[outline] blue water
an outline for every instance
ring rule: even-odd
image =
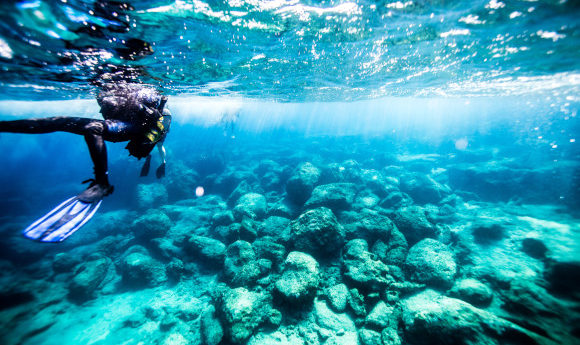
[[[81,192],[94,169],[83,138],[69,133],[34,135],[0,133],[0,273],[0,344],[362,344],[579,344],[580,296],[576,287],[580,278],[580,8],[576,1],[227,1],[134,1],[129,8],[112,1],[34,1],[0,2],[0,120],[60,116],[101,117],[95,97],[104,82],[144,83],[167,95],[174,122],[166,141],[167,175],[161,179],[154,177],[160,159],[154,152],[149,177],[139,177],[143,161],[129,156],[124,143],[107,143],[110,181],[115,190],[88,224],[61,244],[29,242],[20,232],[63,200]],[[327,207],[337,223],[311,235],[303,235],[329,219],[319,207]],[[308,277],[312,265],[289,262],[292,252],[317,264],[317,274]],[[284,293],[284,284],[305,289],[298,300]],[[298,225],[311,214],[316,215],[309,227]]]

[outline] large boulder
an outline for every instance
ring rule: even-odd
[[[264,220],[258,228],[258,236],[268,236],[272,238],[277,242],[285,244],[291,239],[291,233],[289,225],[291,221],[287,218],[276,216],[270,216]]]
[[[167,277],[164,265],[158,261],[150,257],[146,251],[140,250],[138,251],[134,251],[124,257],[121,262],[120,266],[120,270],[122,274],[123,282],[127,285],[133,287],[152,287],[160,285],[166,281],[167,281]]]
[[[327,343],[341,345],[350,345],[358,343],[357,333],[355,325],[352,319],[345,313],[341,313],[339,314],[332,311],[324,300],[315,300],[313,313],[317,324],[321,329],[321,333],[328,338]]]
[[[215,310],[214,306],[210,305],[201,315],[200,320],[200,332],[202,343],[204,345],[218,345],[223,337],[223,328],[220,323],[215,314]]]
[[[435,204],[438,203],[446,196],[450,193],[449,187],[441,184],[434,180],[431,176],[418,173],[410,173],[401,177],[401,190],[409,194],[416,203],[421,204],[431,203]]]
[[[376,254],[382,261],[389,265],[401,266],[405,262],[408,251],[408,244],[403,234],[395,227],[391,230],[389,238],[385,241],[380,239],[373,244],[372,253]]]
[[[460,300],[443,296],[432,290],[426,290],[401,302],[402,316],[402,324],[405,338],[409,343],[430,345],[441,344],[465,344],[469,345],[482,344],[498,345],[503,344],[538,344],[538,336],[510,322],[500,318],[489,312],[476,308],[469,304]]]
[[[449,293],[452,296],[458,298],[471,304],[478,307],[487,307],[491,302],[493,297],[492,290],[486,285],[476,279],[470,278],[460,280],[456,281]]]
[[[320,177],[320,170],[310,163],[306,162],[299,166],[286,183],[286,191],[289,199],[296,204],[301,205],[309,198]]]
[[[348,287],[344,284],[340,283],[333,286],[327,289],[326,294],[327,299],[329,304],[331,308],[337,312],[344,312],[346,308],[349,296],[349,292]]]
[[[368,245],[366,241],[362,239],[356,239],[348,242],[345,246],[342,261],[345,279],[353,285],[366,291],[373,291],[377,292],[382,291],[395,281],[389,273],[389,268],[374,255],[368,251]]]
[[[371,243],[378,239],[385,241],[391,236],[391,232],[396,229],[395,224],[386,216],[376,211],[368,209],[364,209],[360,212],[356,213],[353,217],[355,221],[344,226],[346,232],[347,238],[357,239],[356,238],[364,239]]]
[[[243,286],[247,286],[255,284],[257,279],[260,274],[260,269],[258,264],[256,255],[251,244],[245,241],[239,240],[227,247],[223,273],[226,280],[234,287]]]
[[[266,214],[267,208],[267,204],[266,199],[263,195],[256,193],[247,193],[240,197],[235,206],[233,212],[235,219],[240,220],[244,218],[242,217],[247,217],[251,219],[258,219],[263,218]]]
[[[305,203],[305,208],[327,207],[336,212],[342,210],[349,209],[353,203],[357,192],[356,185],[351,183],[334,183],[330,184],[320,185],[314,188],[309,199]]]
[[[219,292],[216,298],[216,313],[224,328],[224,333],[228,340],[235,344],[242,344],[253,334],[257,327],[261,325],[272,311],[268,296],[255,292],[250,291],[242,287],[232,289],[226,288]]]
[[[192,235],[188,242],[188,250],[197,258],[201,259],[200,262],[207,265],[218,268],[222,267],[225,259],[226,247],[222,242],[212,238],[196,235]]]
[[[455,276],[457,272],[457,266],[453,255],[446,245],[433,239],[424,239],[410,248],[405,264],[407,274],[411,281],[422,283],[435,287],[445,288],[450,288],[453,284]]]
[[[311,301],[314,297],[320,281],[318,263],[314,258],[307,254],[299,252],[290,252],[284,263],[284,268],[281,277],[275,282],[275,289],[279,296],[290,303],[301,302],[301,303]]]
[[[399,208],[393,215],[393,220],[397,227],[405,236],[409,244],[412,245],[425,238],[437,238],[437,229],[431,224],[427,218],[423,208],[415,206]]]
[[[133,222],[132,227],[136,237],[142,239],[150,240],[148,239],[163,237],[168,232],[172,225],[172,221],[164,212],[157,210],[151,209],[144,215],[138,218]]]
[[[323,207],[315,209],[306,211],[295,220],[290,223],[291,232],[294,240],[294,246],[297,250],[306,252],[317,257],[332,256],[337,255],[344,244],[344,228],[339,224],[337,219],[330,209]]]
[[[111,263],[111,260],[105,257],[100,257],[82,263],[76,267],[73,277],[69,284],[69,293],[72,298],[78,300],[84,300],[93,298],[96,291],[102,284],[107,274],[108,269]]]

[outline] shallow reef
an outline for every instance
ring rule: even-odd
[[[245,143],[230,146],[228,154],[205,154],[202,159],[172,157],[164,180],[145,179],[134,191],[135,208],[102,211],[84,228],[60,245],[43,245],[19,237],[27,219],[2,220],[0,232],[4,237],[0,257],[0,343],[8,345],[25,344],[172,344],[328,345],[455,344],[580,344],[580,226],[577,203],[559,202],[573,191],[564,190],[548,173],[550,161],[537,167],[527,166],[515,156],[518,150],[496,151],[492,157],[474,148],[455,154],[436,152],[424,147],[389,151],[365,141],[318,139],[299,143],[259,144]],[[558,168],[579,171],[578,161],[558,164]],[[205,195],[196,198],[196,187],[204,187]]]

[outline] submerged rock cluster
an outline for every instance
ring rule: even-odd
[[[544,230],[523,205],[489,203],[476,192],[453,187],[452,174],[459,174],[458,169],[440,156],[380,157],[366,155],[337,162],[323,156],[300,151],[291,157],[269,152],[269,159],[257,159],[249,153],[211,170],[169,169],[167,187],[156,183],[139,185],[136,196],[142,211],[113,211],[96,216],[92,224],[58,248],[21,249],[20,256],[28,252],[44,260],[43,269],[51,274],[40,276],[40,268],[27,268],[31,275],[1,287],[3,327],[18,325],[18,318],[6,319],[11,309],[22,308],[27,312],[52,315],[54,321],[36,320],[27,328],[1,331],[8,344],[25,343],[52,328],[58,328],[60,315],[94,309],[99,305],[118,306],[117,315],[125,315],[110,320],[100,336],[107,341],[145,337],[156,344],[290,344],[294,345],[479,344],[558,344],[580,342],[580,329],[573,320],[580,320],[578,291],[567,284],[577,284],[580,267],[576,258],[553,256],[553,243],[540,236]],[[6,272],[16,275],[16,256],[1,260]],[[184,173],[191,191],[171,187]],[[194,187],[203,186],[207,194],[194,198]],[[130,307],[119,300],[132,300]]]

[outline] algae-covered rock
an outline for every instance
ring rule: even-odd
[[[345,246],[342,261],[344,272],[344,277],[355,286],[368,291],[381,291],[395,281],[389,274],[389,268],[374,255],[368,251],[368,245],[366,241],[362,239],[356,239],[348,242]]]
[[[172,226],[172,222],[168,216],[163,212],[156,210],[150,210],[144,215],[136,219],[133,223],[132,227],[136,237],[138,238],[149,239],[163,237]]]
[[[243,241],[237,241],[227,247],[223,273],[226,280],[234,287],[241,286],[247,286],[255,284],[257,279],[260,274],[260,269],[258,264],[256,255],[250,243]]]
[[[460,300],[443,296],[432,290],[426,290],[401,302],[402,314],[402,322],[405,338],[410,343],[431,344],[474,344],[538,344],[534,335],[510,322],[500,318],[489,312],[476,308],[469,304]]]
[[[291,239],[290,219],[284,217],[274,216],[270,216],[264,220],[261,224],[258,229],[258,236],[267,236],[273,238],[277,242],[285,244]]]
[[[371,310],[366,317],[365,321],[365,325],[369,328],[379,330],[381,330],[389,326],[395,326],[393,320],[396,318],[392,315],[395,313],[395,307],[387,305],[384,301],[379,301]]]
[[[326,302],[322,300],[315,300],[314,305],[314,309],[313,311],[317,325],[323,329],[330,331],[327,335],[329,336],[331,344],[357,344],[357,333],[355,325],[352,319],[345,313],[338,314],[334,312],[328,307]]]
[[[151,184],[141,184],[137,185],[137,203],[140,208],[147,209],[157,207],[166,204],[168,200],[168,192],[166,188],[163,184],[157,183],[153,183]]]
[[[349,296],[348,288],[345,284],[337,284],[327,289],[326,294],[327,299],[331,308],[337,312],[344,312],[346,308]]]
[[[410,248],[405,264],[406,270],[411,281],[428,284],[435,287],[448,288],[452,286],[454,278],[457,272],[457,266],[452,253],[446,245],[433,239],[424,239]]]
[[[166,281],[167,279],[165,268],[163,264],[162,264],[145,253],[139,251],[128,254],[123,260],[120,265],[120,270],[122,274],[123,282],[127,285],[133,287],[152,287],[160,285]]]
[[[374,243],[371,251],[382,261],[389,265],[401,266],[405,262],[408,251],[408,245],[406,240],[402,233],[395,228],[390,231],[390,235],[386,241],[378,240]]]
[[[286,190],[289,200],[301,206],[310,196],[320,177],[320,170],[311,163],[307,162],[299,166],[288,180],[286,184]]]
[[[362,329],[359,329],[358,334],[361,345],[383,345],[382,339],[381,337],[381,333],[376,331],[364,328],[360,328]]]
[[[284,268],[281,277],[276,281],[275,286],[276,290],[282,298],[289,302],[308,302],[314,298],[319,282],[319,271],[317,261],[309,255],[301,252],[290,252],[284,263]]]
[[[204,264],[218,268],[222,266],[224,262],[225,258],[226,250],[226,246],[221,242],[215,239],[207,237],[194,235],[190,237],[188,244],[188,248],[194,256],[201,259]]]
[[[307,211],[290,223],[290,226],[294,242],[294,246],[297,250],[306,252],[316,257],[333,256],[337,255],[341,248],[344,242],[344,230],[330,209],[323,207]]]
[[[348,238],[357,239],[364,239],[371,243],[378,239],[386,240],[391,236],[391,232],[397,228],[392,221],[386,216],[376,211],[368,209],[364,209],[354,215],[355,222],[353,222],[344,226]]]
[[[234,344],[240,344],[246,341],[254,332],[258,326],[264,322],[271,309],[270,301],[268,296],[255,292],[250,291],[242,287],[232,289],[225,288],[217,297],[216,312],[218,317],[222,322],[224,329],[225,336]]]
[[[215,314],[215,310],[214,306],[210,305],[202,314],[200,320],[200,331],[202,343],[204,345],[215,345],[219,344],[223,337],[223,329],[220,323]]]
[[[213,227],[222,226],[227,226],[231,224],[235,221],[232,211],[227,210],[227,211],[216,212],[212,217],[212,225]]]
[[[349,209],[353,203],[357,192],[356,184],[348,183],[334,183],[330,184],[320,185],[314,188],[309,199],[306,201],[305,206],[307,208],[326,207],[331,209],[336,212],[342,210]]]
[[[456,281],[449,293],[452,296],[458,298],[475,306],[480,307],[485,307],[489,305],[493,297],[492,291],[489,287],[478,280],[471,278],[468,278]]]
[[[405,236],[409,244],[412,245],[425,238],[437,238],[437,230],[428,220],[422,207],[414,206],[401,208],[396,211],[393,217],[393,220],[397,227]]]
[[[252,245],[258,257],[267,259],[271,261],[276,265],[281,264],[285,257],[286,251],[285,247],[280,244],[275,242],[273,238],[269,237],[262,237],[253,242]]]
[[[263,218],[266,214],[267,208],[267,204],[266,199],[263,195],[255,193],[247,193],[240,197],[235,206],[233,210],[234,218],[240,220],[244,218],[242,217],[247,217],[251,219],[258,219]]]
[[[69,293],[72,298],[78,300],[85,300],[94,297],[94,293],[99,287],[105,278],[111,262],[107,257],[100,257],[83,263],[76,267],[73,277],[69,285]]]
[[[71,272],[74,267],[80,262],[80,258],[74,255],[67,253],[59,253],[55,255],[53,261],[52,266],[55,273]]]
[[[247,345],[304,345],[305,343],[304,339],[302,338],[300,334],[294,333],[284,332],[279,330],[271,333],[259,333],[254,336],[249,340]]]
[[[439,202],[450,193],[449,187],[441,184],[434,180],[431,176],[418,173],[410,173],[401,177],[401,184],[400,186],[402,191],[410,195],[415,202],[419,204],[433,203],[434,204]]]

